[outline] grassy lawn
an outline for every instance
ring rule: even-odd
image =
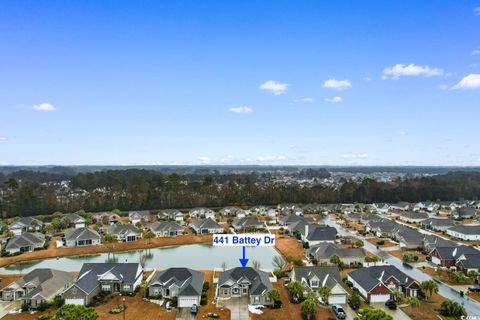
[[[370,238],[366,240],[374,245],[377,245],[377,241],[384,241],[384,244],[382,245],[378,245],[382,248],[397,246],[397,245],[399,245],[385,238],[380,239],[376,238]]]
[[[420,252],[413,250],[408,250],[404,251],[400,250],[395,250],[393,251],[388,251],[388,253],[402,260],[404,253],[409,252],[413,254],[414,256],[418,256],[420,258],[415,262],[422,262],[426,261],[426,255]]]

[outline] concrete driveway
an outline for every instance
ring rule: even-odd
[[[21,308],[21,301],[17,300],[18,301],[1,301],[0,304],[0,318],[2,318],[8,314],[10,310],[17,310]]]
[[[388,309],[389,308],[385,306],[385,303],[371,303],[371,306],[377,308],[384,310],[385,312],[393,317],[393,319],[398,320],[411,320],[411,318],[405,313],[401,310],[399,306],[398,305],[396,310],[392,310]]]
[[[357,313],[347,304],[343,304],[341,305],[345,312],[347,316],[347,319],[351,319],[353,320],[357,315]]]
[[[195,320],[196,318],[196,316],[192,315],[190,311],[190,308],[179,308],[177,309],[176,320]]]
[[[247,297],[243,297],[241,298],[233,298],[226,300],[220,300],[220,298],[217,302],[217,306],[222,306],[229,309],[231,312],[231,320],[245,320],[249,319],[249,315],[248,308],[249,299]]]

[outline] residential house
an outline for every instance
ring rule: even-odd
[[[149,226],[150,231],[154,233],[157,237],[174,236],[182,235],[184,231],[184,228],[175,222],[171,221],[157,221],[150,225]]]
[[[446,234],[447,234],[453,237],[464,240],[480,240],[480,225],[457,225],[446,230]]]
[[[390,206],[389,204],[385,203],[377,203],[372,205],[374,209],[377,213],[386,214],[389,212]]]
[[[65,231],[65,245],[68,247],[86,246],[95,245],[101,245],[101,238],[97,231],[92,229],[83,227],[84,228],[72,229]]]
[[[223,208],[219,211],[220,215],[229,217],[233,217],[242,218],[246,216],[244,210],[240,208],[229,206],[231,207],[227,207]]]
[[[155,272],[149,284],[149,295],[152,296],[162,295],[163,298],[171,299],[175,297],[177,298],[177,303],[179,308],[190,307],[194,305],[200,306],[201,297],[204,283],[204,273],[187,268],[170,268],[163,271]]]
[[[348,266],[357,265],[363,263],[365,258],[365,251],[361,248],[342,248],[333,243],[323,242],[310,247],[307,251],[308,256],[312,259],[316,260],[318,265],[326,263],[327,264],[331,264],[330,261],[331,257],[335,255],[338,256],[343,263]]]
[[[218,281],[218,287],[217,292],[220,299],[248,297],[251,305],[273,305],[274,301],[268,297],[268,291],[273,287],[266,272],[250,267],[235,267],[237,268],[230,269],[220,273]]]
[[[394,234],[394,238],[398,241],[401,248],[404,249],[423,249],[423,242],[425,235],[414,229],[409,228],[405,227],[397,230]]]
[[[39,231],[41,230],[43,226],[43,222],[37,219],[30,217],[23,217],[18,220],[12,222],[8,227],[10,232],[11,232],[15,235],[19,235],[25,232],[34,232]]]
[[[301,231],[301,238],[303,242],[308,242],[310,246],[313,246],[323,242],[327,242],[334,243],[336,239],[337,230],[333,227],[325,225],[319,224],[306,224],[303,233]]]
[[[405,222],[412,223],[419,223],[425,220],[429,217],[427,213],[423,212],[410,211],[406,212],[402,215],[399,216],[399,219]]]
[[[476,211],[474,208],[468,207],[460,207],[452,212],[452,216],[456,219],[467,219],[474,218],[476,215]]]
[[[474,254],[463,254],[458,258],[456,262],[456,266],[458,270],[464,272],[467,276],[470,271],[480,272],[480,250],[478,253]]]
[[[427,202],[419,202],[414,205],[414,210],[425,210],[429,212],[432,212],[439,209],[440,205],[434,202],[430,201],[425,201]]]
[[[151,216],[150,211],[144,210],[142,211],[135,211],[129,212],[129,220],[131,224],[135,225],[138,223],[147,223],[151,222]]]
[[[72,273],[53,269],[38,268],[30,272],[21,278],[11,283],[2,289],[0,291],[2,295],[2,300],[7,301],[22,300],[23,304],[31,308],[35,309],[43,302],[52,302],[55,296],[60,294],[74,281],[75,277]]]
[[[392,265],[384,265],[382,266],[374,266],[366,268],[361,268],[351,272],[348,275],[348,280],[352,282],[354,288],[357,288],[367,302],[384,302],[393,298],[392,290],[396,289],[402,292],[405,297],[413,296],[417,296],[420,289],[419,283],[415,280]]]
[[[450,246],[442,247],[438,246],[433,249],[429,254],[432,263],[444,267],[451,267],[456,265],[457,260],[463,255],[467,255],[472,254],[474,255],[479,253],[479,251],[471,247],[463,245],[457,245],[455,246]]]
[[[366,231],[368,232],[372,232],[378,237],[392,237],[399,228],[404,228],[401,225],[391,220],[381,218],[383,219],[374,220],[370,220],[366,225]]]
[[[278,224],[281,226],[288,226],[294,223],[304,220],[306,218],[293,214],[288,214],[290,215],[283,216],[279,218],[278,219]]]
[[[124,225],[120,224],[116,224],[118,225],[113,225],[109,226],[107,230],[107,234],[113,235],[116,236],[119,241],[128,242],[134,241],[139,239],[142,238],[142,234],[140,230],[138,230],[135,226],[127,224]]]
[[[410,203],[406,202],[397,202],[399,203],[392,204],[390,205],[390,209],[393,210],[405,211],[409,210],[411,206]]]
[[[349,222],[357,222],[357,223],[361,221],[361,217],[363,216],[359,213],[349,213],[351,214],[346,214],[344,215],[344,219]]]
[[[86,220],[82,217],[79,215],[75,213],[69,213],[64,215],[64,219],[68,220],[69,222],[69,227],[72,228],[85,228],[86,226]]]
[[[232,227],[237,231],[254,230],[261,229],[265,227],[264,223],[259,221],[255,218],[251,217],[246,217],[238,219],[237,219],[232,222]]]
[[[456,242],[449,240],[443,238],[435,235],[425,235],[423,241],[423,249],[422,251],[427,254],[430,254],[432,250],[436,248],[437,247],[454,247],[458,245]]]
[[[368,213],[366,214],[362,214],[361,217],[360,222],[364,224],[368,224],[368,222],[372,221],[376,221],[382,219],[381,217],[376,214]]]
[[[210,218],[215,219],[215,213],[213,210],[203,207],[198,207],[200,208],[195,208],[190,210],[189,212],[189,216],[193,218],[203,218],[201,219]]]
[[[167,220],[175,221],[179,223],[183,223],[184,219],[184,215],[180,210],[174,209],[166,209],[168,210],[164,210],[162,214],[164,218],[169,219]]]
[[[420,224],[422,229],[428,230],[439,231],[444,231],[454,226],[455,224],[453,220],[451,219],[431,218],[427,218],[429,219],[423,220]]]
[[[96,223],[101,222],[101,223],[110,225],[119,223],[121,222],[121,218],[119,215],[112,212],[103,212],[99,213],[93,214],[92,219],[92,223]]]
[[[4,250],[10,254],[13,254],[19,252],[31,252],[37,249],[43,248],[45,243],[45,235],[41,233],[37,232],[26,232],[15,236],[10,239],[9,240]]]
[[[301,267],[294,267],[290,274],[290,279],[300,282],[303,285],[305,290],[303,294],[305,296],[310,292],[318,292],[319,288],[325,286],[331,288],[331,293],[328,299],[328,304],[343,304],[347,303],[347,291],[342,287],[340,274],[337,266],[303,266]]]
[[[189,226],[198,234],[207,234],[224,233],[225,229],[219,224],[211,218],[206,218],[208,219],[195,219],[190,222]]]
[[[102,291],[106,292],[119,293],[123,292],[130,293],[134,292],[140,285],[143,278],[143,270],[140,263],[84,263],[77,278],[75,283],[65,290],[62,295],[65,300],[65,304],[86,305],[90,305],[93,298]]]

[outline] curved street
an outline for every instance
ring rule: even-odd
[[[415,268],[411,268],[405,267],[403,263],[400,259],[389,254],[388,253],[378,249],[363,237],[353,233],[331,220],[328,216],[324,219],[324,223],[330,226],[335,227],[342,236],[348,236],[358,238],[364,240],[364,248],[369,251],[378,256],[383,260],[396,267],[403,272],[421,282],[434,279],[432,277]],[[480,303],[466,296],[462,298],[457,292],[445,284],[437,282],[440,294],[448,299],[454,300],[462,304],[465,308],[469,316],[480,316]]]

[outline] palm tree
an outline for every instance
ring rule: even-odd
[[[400,290],[396,289],[394,289],[393,288],[392,293],[394,297],[395,301],[401,301],[403,298],[403,294]]]
[[[315,300],[313,299],[306,299],[301,305],[301,310],[302,314],[306,315],[307,319],[310,319],[316,313],[317,309],[317,304]]]
[[[406,303],[415,308],[416,306],[417,308],[420,304],[420,300],[416,297],[414,296],[410,296],[405,299],[405,301]]]
[[[355,243],[357,247],[363,247],[364,245],[364,241],[360,239],[357,239]]]
[[[431,280],[426,280],[428,281],[423,281],[420,285],[421,290],[422,290],[429,293],[429,298],[431,298],[433,294],[433,293],[437,293],[439,289],[438,286],[438,285],[435,281]]]
[[[275,302],[279,301],[280,299],[280,293],[278,289],[272,288],[272,289],[268,291],[267,296],[272,300]]]
[[[292,296],[298,299],[303,292],[304,289],[301,283],[297,281],[292,281],[288,284],[287,288]]]
[[[324,302],[324,303],[328,305],[328,299],[331,294],[331,288],[326,286],[323,286],[319,288],[318,293],[320,297],[321,297]]]

